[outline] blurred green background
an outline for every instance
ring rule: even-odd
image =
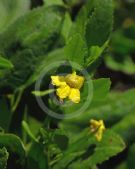
[[[133,0],[116,0],[115,3],[114,24],[113,32],[111,36],[110,46],[109,47],[109,54],[108,52],[106,56],[105,54],[104,62],[100,68],[98,73],[102,76],[109,77],[111,77],[113,84],[112,83],[113,88],[120,90],[125,90],[131,88],[135,86],[135,1]]]

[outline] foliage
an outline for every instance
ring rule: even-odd
[[[1,0],[0,3],[0,32],[2,32],[11,24],[18,18],[28,12],[30,5],[30,1],[28,0],[13,0],[12,2],[7,0],[5,1],[6,0]]]
[[[135,29],[134,14],[134,10],[135,2],[129,2],[128,4],[121,1],[119,2],[115,2],[117,18],[116,21],[116,25],[117,29],[113,32],[111,41],[110,50],[111,51],[110,55],[107,55],[105,59],[106,65],[110,68],[116,71],[120,71],[126,74],[133,75],[135,72],[135,68],[134,57],[133,57],[135,50]],[[125,16],[123,17],[120,16],[120,14],[124,9],[125,11]]]
[[[8,155],[9,155],[5,147],[4,146],[1,150],[0,148],[0,169],[5,169],[7,165]]]
[[[134,52],[134,25],[112,32],[113,28],[114,6],[113,0],[89,0],[85,2],[76,0],[44,0],[42,5],[37,1],[42,6],[37,6],[33,9],[34,0],[30,1],[23,0],[5,0],[0,1],[0,87],[0,169],[19,169],[82,169],[95,169],[104,167],[104,164],[110,160],[115,156],[118,157],[120,153],[124,152],[125,148],[129,149],[127,161],[114,167],[122,168],[130,168],[135,165],[133,158],[135,150],[134,151],[135,136],[133,132],[135,128],[135,105],[134,101],[135,95],[135,89],[131,89],[124,92],[120,92],[112,90],[110,78],[106,78],[98,76],[98,67],[105,56],[104,61],[110,68],[128,73],[134,73],[134,64],[131,57],[125,59],[125,55]],[[75,71],[79,76],[83,76],[85,80],[80,92],[80,102],[76,104],[67,99],[59,100],[56,94],[56,88],[52,85],[51,76],[65,78],[67,74],[70,74]],[[89,122],[91,119],[104,120],[106,129],[103,134],[101,141],[96,140],[95,133],[92,133]],[[115,52],[120,55],[124,62],[116,63],[110,55],[115,56]],[[73,89],[78,80],[69,78],[72,82],[70,87]],[[107,52],[106,48],[111,49],[111,55]],[[112,169],[110,162],[108,167]]]

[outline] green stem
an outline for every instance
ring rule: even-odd
[[[47,156],[48,164],[48,169],[51,169],[50,160],[50,151],[48,146]]]
[[[45,129],[50,129],[50,124],[51,120],[50,116],[46,115],[48,116],[45,118],[43,125],[44,123],[43,127],[47,128]]]

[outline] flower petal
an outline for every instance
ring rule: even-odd
[[[82,76],[76,75],[76,72],[71,73],[73,74],[68,74],[65,78],[66,83],[72,88],[80,89],[83,85],[84,83],[84,77]]]
[[[63,99],[69,96],[71,90],[69,86],[67,85],[63,85],[56,90],[56,94],[58,95],[60,99]]]
[[[97,140],[97,141],[101,141],[103,133],[105,129],[105,126],[103,120],[98,120],[100,121],[95,120],[91,119],[93,120],[90,120],[90,126],[91,132],[93,132],[94,133]]]
[[[53,85],[58,86],[66,85],[66,81],[65,83],[64,80],[62,77],[58,76],[51,76],[52,82]]]
[[[101,141],[102,139],[103,133],[105,129],[101,128],[99,128],[99,129],[95,134],[95,138],[96,136],[97,141]]]
[[[69,95],[69,99],[75,103],[79,103],[80,101],[80,93],[79,89],[71,88],[70,94]]]

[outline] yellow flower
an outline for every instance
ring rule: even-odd
[[[66,81],[65,83],[64,78],[63,76],[51,76],[52,82],[53,85],[57,86],[61,86],[66,85]]]
[[[75,103],[79,103],[80,101],[80,90],[84,83],[84,77],[82,76],[76,75],[76,72],[71,73],[73,74],[69,74],[65,76],[51,76],[52,84],[58,87],[56,91],[56,93],[59,97],[59,98],[63,100],[63,99],[68,98],[73,102]]]
[[[91,119],[93,120],[90,120],[90,129],[92,133],[94,133],[97,140],[97,141],[101,141],[103,135],[104,129],[105,131],[105,126],[103,120],[98,120],[100,121],[95,120]]]
[[[68,97],[70,93],[70,87],[67,85],[63,85],[56,90],[56,94],[61,98],[59,99],[64,99]]]
[[[82,76],[76,75],[76,72],[71,73],[73,74],[68,74],[65,78],[66,83],[72,88],[81,89],[82,85],[83,87],[84,81],[84,77]]]

